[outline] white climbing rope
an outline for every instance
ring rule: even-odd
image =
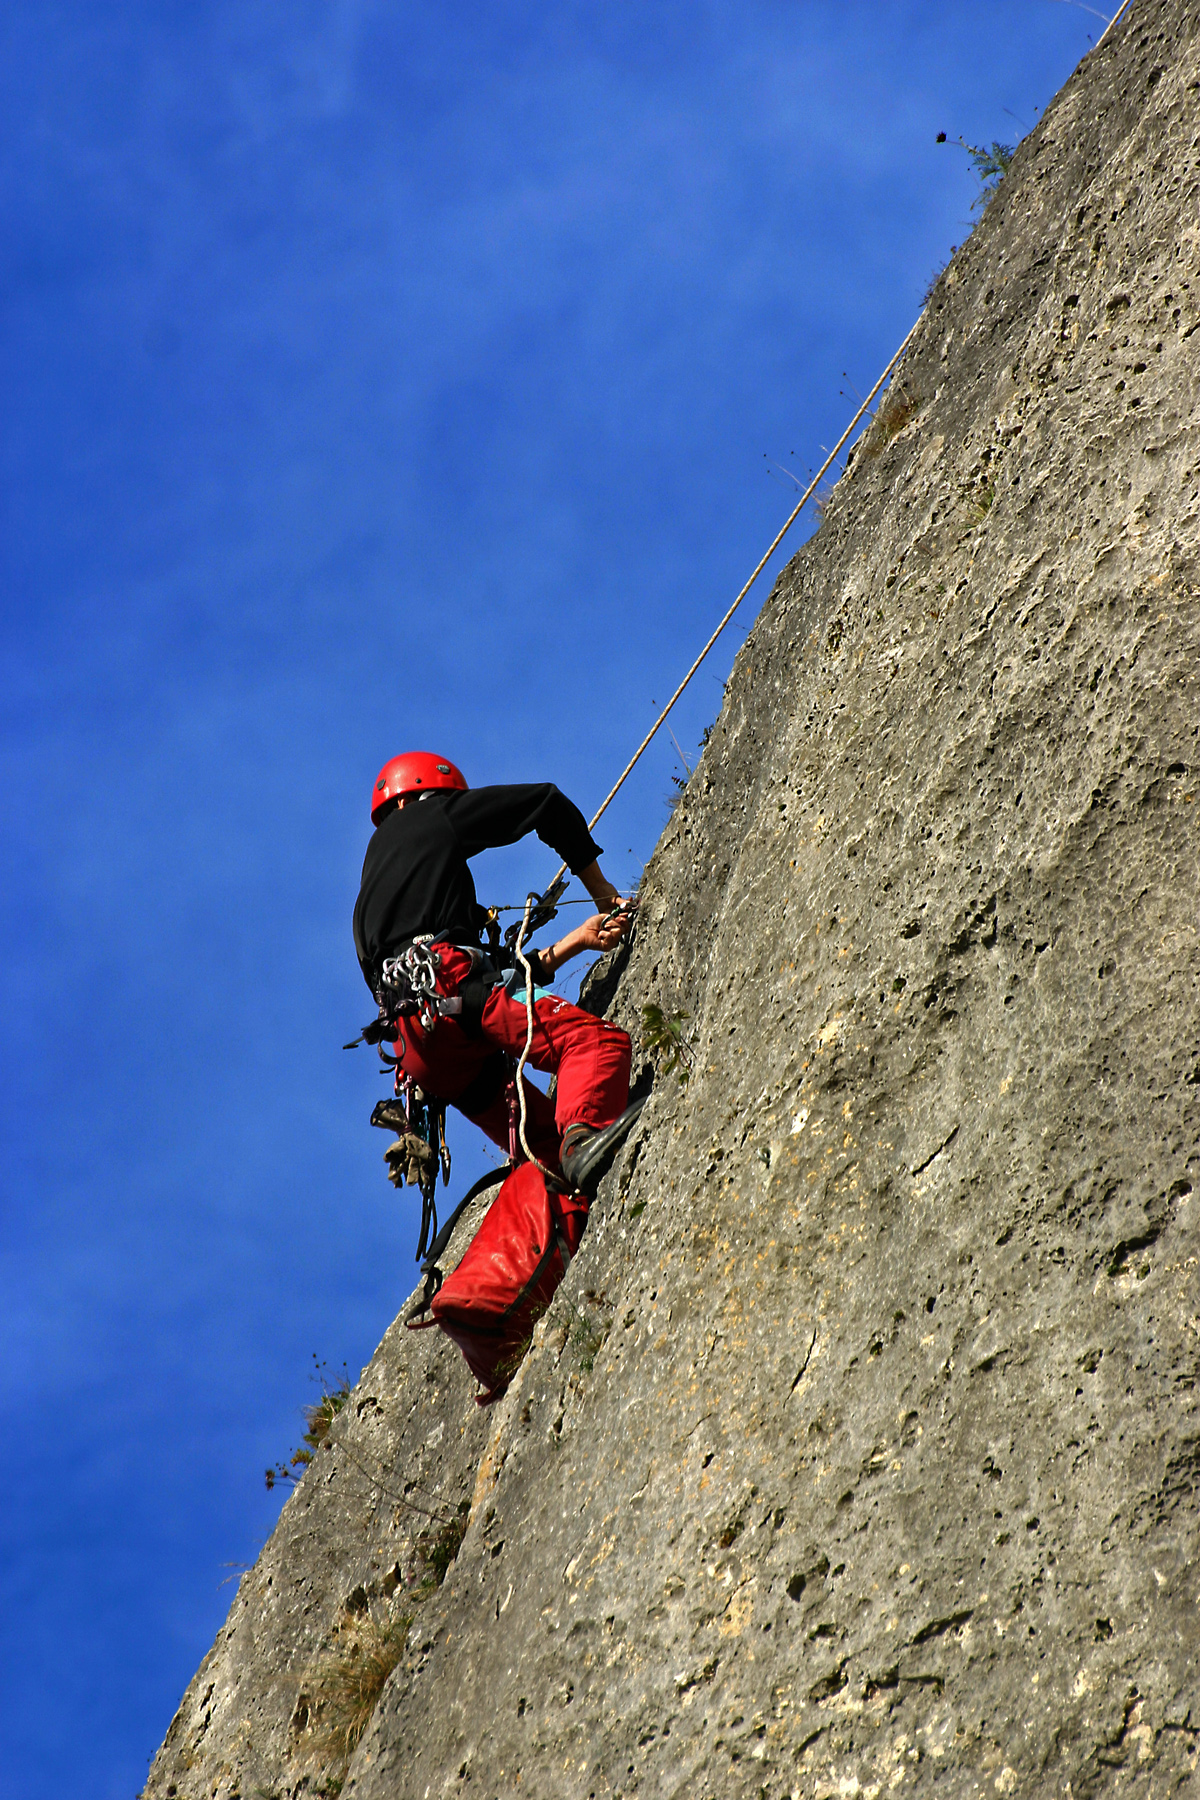
[[[1097,43],[1097,49],[1104,40],[1131,3],[1131,0],[1124,0],[1105,28]]]
[[[593,830],[601,817],[617,794],[681,696],[720,635],[805,506],[874,398],[896,365],[924,317],[923,309],[860,406],[746,582],[712,633],[678,686],[589,822],[589,830]],[[1097,42],[1099,47],[1131,4],[1131,0],[1123,0]],[[554,877],[555,882],[568,871],[564,862]]]
[[[558,1178],[530,1149],[526,1133],[527,1118],[524,1071],[532,1046],[534,1029],[533,992],[533,981],[531,968],[523,949],[523,943],[532,911],[538,900],[538,895],[530,894],[525,903],[522,923],[515,942],[514,953],[525,975],[525,1003],[527,1024],[526,1039],[516,1070],[516,1081],[519,1109],[519,1141],[526,1158],[538,1168],[549,1181],[556,1182]]]
[[[812,495],[900,358],[921,322],[921,313],[869,392],[746,582],[714,630],[654,723],[589,822],[589,831],[593,829],[634,768],[762,571]],[[554,879],[558,879],[567,871],[565,862],[560,867]]]
[[[589,830],[593,829],[626,780],[748,592],[833,463],[864,413],[907,347],[924,315],[924,308],[868,394],[743,587],[719,623],[590,821]],[[1097,42],[1098,48],[1131,4],[1133,0],[1123,0]],[[567,871],[563,863],[555,879]]]

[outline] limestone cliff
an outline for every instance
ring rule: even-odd
[[[1198,1597],[1200,1297],[1200,420],[1200,10],[1193,0],[1137,0],[1061,93],[932,296],[883,414],[860,445],[815,537],[785,570],[736,664],[723,713],[648,870],[636,945],[592,990],[634,1031],[646,1000],[688,1014],[695,1066],[687,1087],[661,1075],[636,1134],[602,1190],[588,1237],[505,1402],[482,1414],[458,1353],[437,1334],[391,1329],[239,1593],[150,1773],[149,1797],[353,1795],[356,1799],[884,1794],[1170,1795],[1195,1780],[1200,1713]],[[403,1650],[347,1771],[320,1755],[320,1671],[365,1618],[410,1620]]]

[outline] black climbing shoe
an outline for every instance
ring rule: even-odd
[[[595,1129],[568,1128],[559,1159],[564,1179],[570,1191],[579,1192],[592,1199],[603,1176],[611,1165],[615,1153],[636,1121],[646,1102],[645,1097],[628,1106],[618,1119],[603,1128]]]

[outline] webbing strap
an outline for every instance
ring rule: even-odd
[[[442,1275],[436,1264],[448,1245],[456,1226],[467,1207],[482,1193],[506,1179],[511,1170],[508,1164],[498,1169],[489,1171],[472,1185],[441,1227],[426,1256],[422,1268],[425,1279],[422,1293],[406,1316],[405,1323],[411,1329],[422,1328],[413,1322],[427,1310],[442,1283]]]

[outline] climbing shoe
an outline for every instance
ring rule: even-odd
[[[644,1097],[630,1105],[617,1120],[599,1129],[579,1125],[569,1126],[563,1138],[559,1158],[564,1180],[569,1190],[594,1198],[599,1183],[611,1164],[616,1152],[636,1121],[646,1102]]]

